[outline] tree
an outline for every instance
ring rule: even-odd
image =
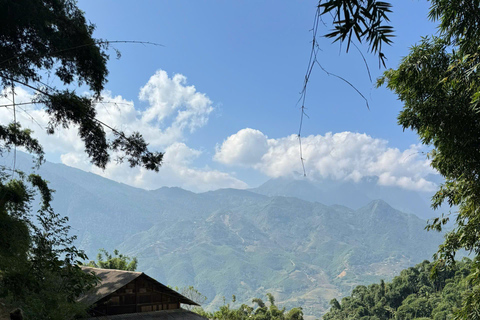
[[[68,219],[61,217],[52,210],[50,203],[52,196],[52,191],[48,188],[47,183],[38,176],[33,174],[26,177],[20,174],[20,179],[12,179],[4,172],[0,172],[0,232],[0,298],[9,306],[23,309],[23,313],[27,319],[71,319],[74,315],[83,313],[83,307],[74,302],[78,296],[95,285],[97,278],[92,274],[84,273],[77,264],[86,257],[83,251],[79,250],[72,244],[76,237],[69,235]],[[30,212],[30,204],[34,199],[37,192],[41,199],[41,208],[34,217]]]
[[[196,302],[200,305],[205,302],[206,302],[208,298],[196,289],[195,287],[191,286],[186,286],[181,288],[175,287],[175,290],[192,301]],[[200,307],[185,304],[181,307],[188,310],[193,310],[198,308]]]
[[[77,126],[80,139],[85,143],[85,151],[94,165],[104,168],[111,159],[111,153],[117,153],[116,161],[126,161],[132,166],[142,166],[149,170],[158,171],[162,161],[163,153],[149,151],[143,137],[137,131],[128,135],[96,119],[95,104],[100,101],[108,73],[106,64],[108,57],[106,51],[113,42],[93,38],[94,25],[87,22],[82,11],[78,9],[74,0],[51,0],[39,1],[23,0],[13,1],[0,1],[0,80],[4,93],[13,92],[11,105],[0,107],[11,107],[15,110],[15,87],[20,85],[32,89],[35,95],[32,103],[42,104],[50,118],[46,133],[53,134],[58,127]],[[0,170],[0,293],[1,305],[21,307],[27,319],[69,319],[82,310],[82,306],[75,303],[77,297],[96,284],[97,278],[92,274],[84,273],[78,265],[88,257],[73,245],[75,238],[69,235],[68,219],[54,212],[51,207],[52,193],[46,182],[37,175],[26,175],[15,170],[10,174],[3,166]],[[17,147],[22,147],[36,156],[36,166],[43,162],[44,151],[31,130],[25,129],[14,119],[10,124],[0,123],[0,155]],[[41,198],[41,209],[34,215],[30,211],[37,190]],[[89,95],[79,96],[72,87],[84,85],[91,91]],[[59,84],[62,88],[46,85],[46,77]],[[107,140],[106,129],[112,130],[113,140]],[[136,262],[129,267],[136,267]]]
[[[439,22],[439,35],[422,38],[420,43],[412,47],[408,56],[404,58],[396,69],[387,70],[378,81],[378,86],[384,85],[398,95],[404,106],[398,118],[400,125],[405,129],[410,129],[416,132],[424,144],[431,146],[432,150],[429,154],[431,165],[446,179],[432,199],[432,206],[436,209],[446,202],[450,207],[457,206],[454,230],[448,233],[445,240],[436,255],[437,267],[441,268],[446,265],[453,265],[456,251],[464,249],[475,255],[470,282],[469,294],[464,301],[463,308],[456,314],[459,319],[480,319],[480,145],[480,80],[479,76],[480,56],[480,31],[478,27],[480,23],[480,2],[476,0],[457,1],[431,0],[430,19]],[[377,50],[376,43],[388,43],[388,39],[380,33],[382,22],[387,21],[388,3],[371,0],[331,0],[319,1],[319,8],[323,8],[322,14],[334,12],[335,31],[327,36],[350,43],[352,33],[361,41],[366,38],[373,52],[378,52],[381,59],[381,47]],[[429,223],[427,228],[440,231],[450,217],[442,215]],[[372,8],[380,6],[381,11]]]
[[[477,311],[480,306],[480,273],[478,268],[480,264],[480,186],[480,146],[479,142],[480,132],[480,83],[478,67],[480,63],[478,48],[480,44],[480,33],[477,27],[480,22],[480,17],[476,14],[480,8],[479,1],[448,1],[434,0],[431,5],[430,18],[440,21],[440,35],[425,38],[417,45],[413,46],[408,56],[404,58],[397,69],[386,71],[383,77],[379,79],[378,85],[385,85],[397,94],[404,105],[398,119],[403,128],[415,130],[424,143],[434,148],[429,154],[431,165],[446,179],[432,199],[432,207],[437,208],[445,202],[452,206],[458,206],[455,229],[447,235],[437,254],[437,265],[454,263],[455,252],[462,249],[475,253],[471,286],[471,297],[465,301],[464,309],[459,314],[462,318],[479,319],[480,315]],[[448,217],[438,217],[429,224],[428,229],[441,230],[443,225],[448,221]]]
[[[115,256],[113,256],[104,249],[100,249],[97,255],[97,261],[90,261],[87,265],[91,267],[109,269],[123,270],[130,271],[135,271],[137,268],[138,261],[136,257],[131,258],[122,254],[119,254],[119,252],[116,248],[113,252]]]
[[[21,0],[17,1],[1,1],[0,6],[0,77],[5,93],[7,88],[21,85],[29,88],[35,92],[34,103],[43,104],[50,117],[47,132],[52,135],[59,126],[66,127],[77,125],[79,135],[85,145],[85,150],[94,165],[103,169],[110,160],[110,151],[117,152],[116,161],[127,160],[131,167],[140,165],[150,170],[158,171],[163,155],[158,152],[150,152],[142,136],[137,131],[129,135],[110,127],[96,118],[95,103],[101,101],[101,94],[107,79],[108,72],[106,64],[108,57],[106,51],[112,42],[93,38],[94,25],[87,23],[82,11],[78,9],[74,0],[52,0],[40,1]],[[1,150],[8,150],[14,146],[26,147],[28,151],[36,153],[40,162],[44,158],[41,146],[33,139],[29,130],[21,130],[21,125],[14,120],[10,125],[0,124],[0,139],[5,142]],[[85,84],[91,91],[91,96],[81,96],[69,89],[61,89],[47,85],[43,79],[46,75],[54,77],[65,86],[76,84],[80,85]],[[114,137],[110,142],[106,137],[105,128],[110,129]]]
[[[370,320],[391,319],[428,319],[443,320],[452,319],[453,312],[461,306],[461,301],[468,285],[469,270],[472,265],[472,261],[466,258],[455,265],[452,270],[446,270],[440,271],[439,277],[435,279],[430,278],[431,270],[435,267],[433,263],[426,261],[404,270],[389,283],[382,282],[367,286],[357,286],[350,296],[342,299],[340,304],[335,298],[330,303],[333,307],[324,315],[323,319],[328,320],[360,319]]]

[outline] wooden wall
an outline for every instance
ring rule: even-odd
[[[130,313],[147,312],[161,310],[180,309],[180,304],[179,299],[169,294],[160,286],[146,277],[140,276],[115,292],[97,302],[90,312],[93,316],[110,315]]]

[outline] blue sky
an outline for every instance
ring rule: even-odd
[[[88,19],[96,25],[95,37],[111,40],[134,40],[161,43],[164,47],[134,44],[114,44],[123,56],[117,60],[112,49],[108,66],[110,71],[104,100],[121,102],[112,110],[111,104],[99,106],[100,114],[119,128],[146,131],[153,150],[170,150],[162,173],[154,174],[113,165],[103,172],[89,165],[73,132],[40,139],[46,146],[48,159],[94,172],[121,182],[149,189],[164,186],[180,186],[197,192],[222,187],[253,187],[272,177],[296,175],[301,166],[292,136],[298,132],[300,118],[299,99],[311,46],[311,29],[317,1],[161,1],[85,0],[78,3]],[[362,98],[348,85],[316,68],[309,84],[306,106],[309,118],[305,119],[303,130],[306,141],[306,164],[309,178],[359,179],[368,175],[378,175],[385,185],[393,184],[419,190],[433,189],[426,176],[432,172],[420,148],[415,133],[403,131],[395,122],[402,105],[390,91],[374,88],[375,79],[381,74],[377,58],[361,47],[372,73],[373,83],[369,79],[362,57],[353,47],[349,53],[327,39],[321,38],[319,59],[326,69],[345,78],[357,87],[368,99],[370,106],[368,111]],[[435,25],[427,20],[428,1],[394,1],[392,20],[397,35],[392,46],[385,49],[388,60],[387,67],[395,67],[411,46],[422,36],[435,33]],[[329,30],[322,26],[319,33],[324,34]],[[182,111],[187,120],[178,118]]]
[[[86,13],[87,18],[97,25],[96,36],[106,39],[150,41],[165,44],[164,48],[135,45],[115,45],[123,53],[120,60],[112,59],[109,64],[110,74],[107,88],[115,93],[136,101],[139,89],[156,70],[163,69],[169,74],[181,73],[201,92],[206,93],[218,108],[218,116],[211,118],[208,126],[189,139],[193,147],[213,147],[219,137],[223,137],[245,127],[259,128],[270,137],[281,137],[297,131],[298,121],[293,121],[299,114],[296,104],[302,84],[310,48],[312,20],[317,1],[139,1],[133,8],[131,1],[80,1],[79,5]],[[396,117],[401,106],[390,92],[373,89],[360,55],[353,48],[348,55],[329,40],[322,38],[321,47],[324,51],[320,58],[325,67],[354,83],[370,100],[371,112],[366,111],[363,100],[345,84],[316,70],[310,85],[307,104],[310,117],[304,128],[307,135],[348,130],[368,133],[375,137],[385,138],[400,148],[415,142],[414,135],[405,135],[396,124]],[[394,47],[387,48],[388,66],[395,67],[399,60],[420,37],[434,32],[433,24],[427,22],[428,3],[424,1],[395,1],[392,23],[397,30]],[[363,51],[368,59],[373,78],[381,74],[375,57],[367,54],[364,46]]]

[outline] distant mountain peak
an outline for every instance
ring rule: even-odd
[[[382,199],[372,200],[369,204],[356,211],[364,217],[369,219],[372,218],[375,220],[380,219],[386,219],[394,222],[397,218],[403,219],[409,215],[394,208],[389,204]]]
[[[359,210],[366,210],[371,212],[374,213],[388,214],[395,211],[398,211],[388,204],[388,203],[381,199],[377,199],[372,201],[362,208]]]
[[[379,210],[387,209],[392,210],[394,210],[387,202],[381,199],[377,199],[372,201],[366,206]]]
[[[175,192],[190,193],[195,193],[188,190],[179,187],[173,186],[175,187],[162,186],[162,187],[152,190],[149,191],[158,192],[172,191]]]

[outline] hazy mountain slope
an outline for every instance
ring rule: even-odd
[[[240,302],[246,302],[256,296],[263,296],[267,292],[273,293],[279,302],[291,306],[303,306],[307,315],[319,316],[327,310],[330,299],[347,295],[355,285],[391,278],[404,268],[431,257],[441,240],[441,234],[424,232],[425,221],[413,215],[397,211],[381,200],[375,200],[357,210],[339,205],[329,206],[292,197],[269,196],[245,190],[225,189],[197,194],[178,188],[164,188],[148,191],[117,183],[83,171],[58,164],[47,163],[38,171],[57,190],[53,204],[56,211],[69,216],[73,231],[78,235],[78,243],[93,259],[99,247],[111,250],[118,247],[125,254],[139,257],[139,269],[162,282],[176,286],[193,285],[208,297],[210,306],[222,304],[223,296],[229,298],[234,293]],[[30,164],[24,154],[20,154],[17,161],[18,167],[28,168]],[[319,187],[304,184],[304,193],[312,188],[315,195]],[[269,181],[271,189],[275,190],[274,182]]]
[[[250,191],[269,196],[285,196],[296,197],[303,200],[320,202],[328,205],[339,204],[353,208],[360,208],[377,199],[382,199],[387,202],[395,208],[402,211],[415,214],[423,219],[427,219],[436,216],[430,207],[430,199],[433,192],[419,192],[411,190],[406,190],[402,188],[393,186],[381,186],[377,184],[378,178],[374,177],[366,177],[356,183],[349,181],[336,181],[325,179],[321,181],[317,181],[306,178],[292,179],[294,178],[278,178],[269,180],[257,188],[250,189]]]
[[[134,253],[140,258],[142,268],[152,275],[166,282],[183,285],[194,284],[210,298],[214,298],[213,304],[221,304],[223,296],[230,297],[233,293],[243,302],[256,295],[263,295],[267,292],[275,293],[278,300],[291,306],[300,304],[304,306],[307,313],[318,316],[325,311],[331,298],[345,295],[357,284],[391,278],[402,269],[430,257],[442,239],[440,235],[423,231],[425,222],[415,216],[402,213],[392,208],[382,201],[375,201],[356,211],[341,207],[330,207],[293,198],[279,197],[265,197],[252,200],[244,190],[240,194],[247,198],[244,203],[235,197],[230,206],[213,211],[207,218],[180,219],[169,224],[157,224],[148,230],[133,236],[121,245],[122,251]],[[225,189],[201,195],[214,199],[218,197],[225,201]]]
[[[155,203],[145,190],[135,188],[106,179],[94,174],[60,164],[45,162],[37,172],[50,183],[50,187],[55,190],[53,205],[54,209],[63,215],[68,216],[74,233],[78,235],[79,245],[90,253],[95,253],[100,246],[108,248],[117,245],[118,241],[122,241],[128,236],[151,226],[156,216],[162,210]],[[28,155],[17,151],[17,168],[26,171],[30,170],[32,163]]]

